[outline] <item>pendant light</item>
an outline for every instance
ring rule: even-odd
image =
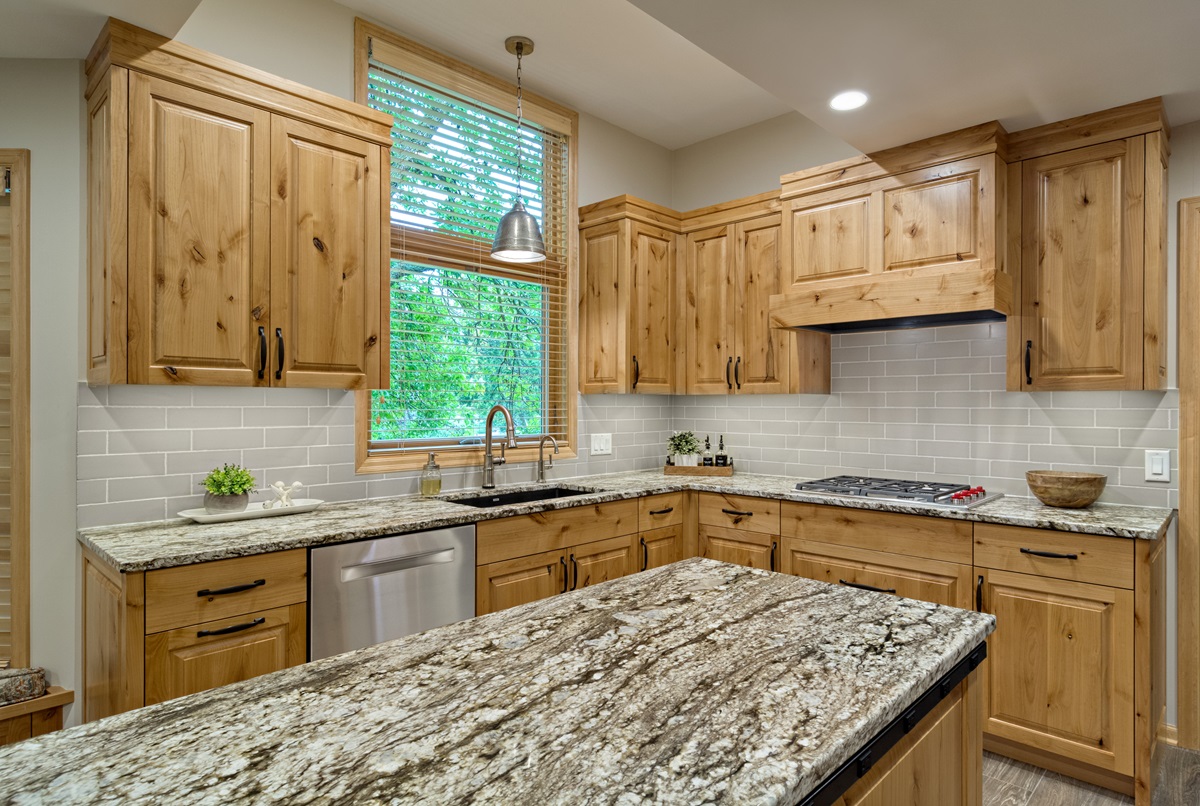
[[[533,51],[534,43],[527,37],[513,36],[506,39],[505,46],[507,51],[517,56],[517,177],[517,193],[512,209],[503,216],[499,223],[492,247],[491,256],[500,261],[521,263],[542,261],[545,257],[545,245],[537,221],[526,209],[521,198],[522,154],[521,135],[522,107],[521,61],[523,55]]]

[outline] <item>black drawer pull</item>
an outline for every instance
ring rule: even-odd
[[[1026,385],[1032,385],[1031,364],[1032,340],[1027,340],[1025,350],[1024,362],[1026,378]]]
[[[214,596],[238,593],[262,586],[266,584],[266,579],[258,579],[251,583],[243,584],[215,590],[206,589],[197,591],[197,597],[203,597]]]
[[[635,390],[640,379],[640,367],[636,356],[632,356],[632,360],[634,371],[634,376],[632,386]]]
[[[659,510],[653,510],[648,512],[649,515],[660,515],[667,514],[673,512],[674,507],[669,507]]]
[[[977,579],[976,594],[976,610],[981,613],[984,612],[983,603],[983,596],[984,576],[980,574]]]
[[[259,341],[259,353],[260,363],[257,376],[260,380],[264,378],[267,362],[267,340],[264,327],[260,326],[258,329]]]
[[[648,547],[644,537],[639,538],[643,553],[643,561],[641,570],[644,571],[648,569]]]
[[[279,380],[282,378],[282,374],[285,358],[285,349],[284,340],[281,328],[276,328],[277,354],[277,366],[275,374],[275,379]]]
[[[568,589],[569,574],[566,559],[560,556],[560,562],[562,566],[563,584],[562,593],[566,593]]]
[[[1044,558],[1057,559],[1078,560],[1078,555],[1073,553],[1067,554],[1035,550],[1022,547],[1020,553]]]
[[[722,508],[722,512],[729,515],[735,516],[746,517],[750,517],[755,513],[747,511],[745,512]]]
[[[776,558],[777,542],[772,541],[770,549],[769,570],[774,571],[776,570]]]
[[[250,622],[232,625],[228,627],[212,630],[203,630],[197,632],[197,637],[201,637],[218,636],[243,631],[265,623],[265,617],[259,617]]]
[[[570,587],[572,591],[576,589],[579,581],[578,576],[579,576],[578,563],[574,554],[570,554],[570,560],[573,572],[572,577],[572,583]]]
[[[882,588],[858,583],[854,583],[843,579],[839,579],[839,584],[845,586],[868,591],[892,594],[896,594],[896,589],[892,588]]]

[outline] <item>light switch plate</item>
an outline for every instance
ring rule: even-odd
[[[1145,481],[1170,482],[1170,450],[1146,450],[1145,455]]]
[[[612,455],[612,437],[611,433],[598,433],[591,435],[591,446],[590,455],[596,456],[601,455]]]

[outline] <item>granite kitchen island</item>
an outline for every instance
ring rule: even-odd
[[[918,789],[921,803],[977,802],[980,757],[978,672],[958,682],[995,622],[991,616],[695,558],[564,595],[134,711],[0,749],[0,803],[238,802],[801,803],[840,769],[866,773],[860,791],[900,753],[906,760],[892,768],[900,791]],[[891,753],[865,758],[864,747],[887,727],[908,733]],[[915,705],[932,690],[945,699],[918,725]],[[935,741],[905,750],[932,721],[946,729]],[[939,760],[922,768],[921,753]]]

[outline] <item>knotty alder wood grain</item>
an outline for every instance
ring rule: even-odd
[[[739,393],[764,394],[784,393],[790,390],[789,371],[794,362],[791,357],[792,335],[788,331],[771,326],[769,315],[770,296],[783,289],[780,237],[781,217],[776,213],[734,224],[734,312],[736,317],[733,340],[735,360],[734,372],[735,390]]]
[[[638,502],[633,500],[623,500],[588,506],[575,507],[480,522],[476,527],[476,563],[481,565],[554,549],[561,549],[615,536],[635,534],[638,530]]]
[[[735,338],[735,295],[732,232],[731,226],[724,225],[690,233],[686,237],[685,270],[685,287],[686,345],[683,357],[686,362],[686,393],[691,394],[723,394],[733,390],[733,354]]]

